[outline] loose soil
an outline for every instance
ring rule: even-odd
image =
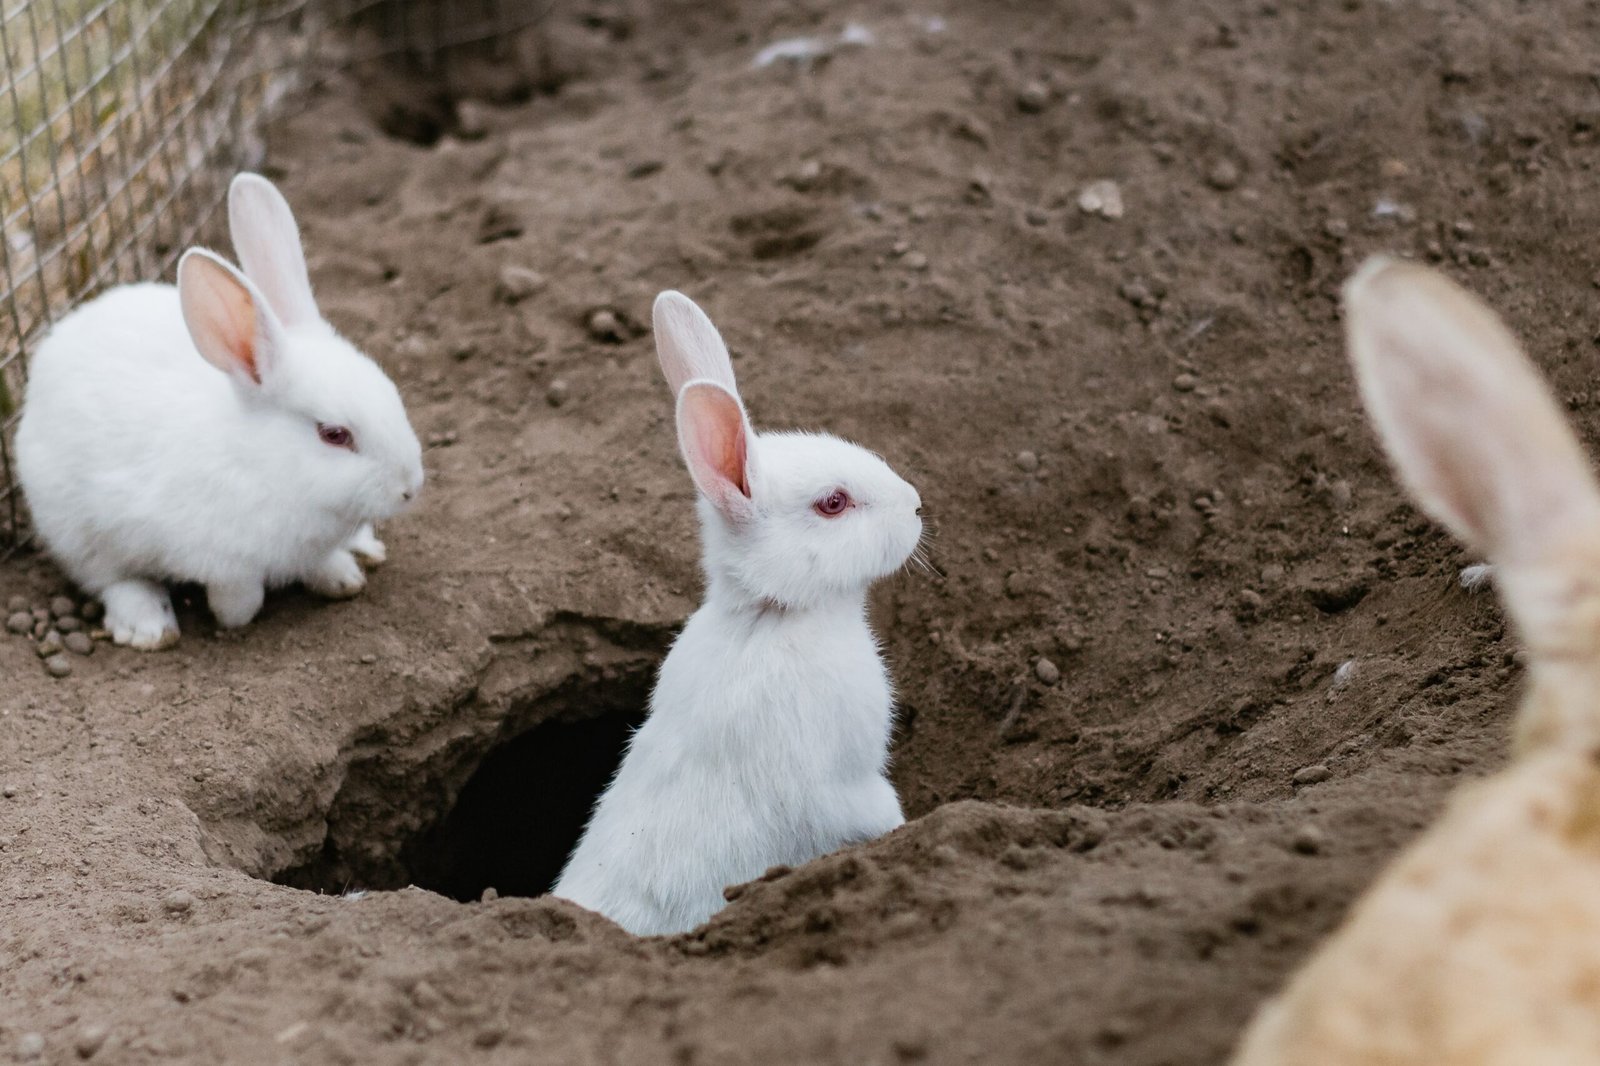
[[[1507,313],[1593,443],[1600,112],[1593,53],[1600,13],[1583,2],[1083,2],[924,6],[811,3],[560,5],[507,62],[336,80],[272,136],[268,164],[302,217],[314,281],[329,317],[392,371],[428,447],[429,484],[416,510],[385,529],[392,557],[359,599],[332,604],[284,591],[244,633],[222,635],[191,601],[179,648],[149,656],[103,646],[55,680],[22,637],[0,636],[0,1060],[220,1063],[1219,1063],[1251,1014],[1460,783],[1501,764],[1519,661],[1494,599],[1455,586],[1465,555],[1401,499],[1361,417],[1340,346],[1336,287],[1365,254],[1384,249],[1436,261]],[[757,425],[825,428],[872,446],[918,486],[934,515],[937,573],[885,581],[872,605],[902,703],[893,770],[912,823],[888,837],[744,887],[705,928],[642,941],[569,904],[538,897],[645,704],[654,667],[698,597],[696,526],[646,325],[652,296],[667,286],[691,293],[723,327]],[[27,552],[0,566],[0,594],[42,603],[65,588],[48,560]],[[754,67],[760,48],[794,35],[823,38],[830,55]],[[1118,184],[1120,218],[1081,211],[1079,192],[1101,179]],[[854,22],[873,43],[839,43]]]

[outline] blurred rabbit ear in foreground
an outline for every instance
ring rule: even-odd
[[[1245,1036],[1237,1066],[1556,1064],[1600,1063],[1600,805],[1600,499],[1586,458],[1544,382],[1496,315],[1432,269],[1379,258],[1361,268],[1345,289],[1350,354],[1366,407],[1401,480],[1421,507],[1493,562],[1502,596],[1530,656],[1528,690],[1518,717],[1517,758],[1506,771],[1461,790],[1437,824],[1400,856],[1282,995],[1265,1006]]]

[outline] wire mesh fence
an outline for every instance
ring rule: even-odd
[[[166,277],[186,246],[212,240],[228,182],[236,171],[260,165],[265,154],[264,128],[332,63],[353,61],[347,30],[360,29],[366,60],[385,55],[426,63],[455,47],[494,40],[542,17],[540,0],[266,0],[0,0],[0,559],[26,540],[25,505],[13,475],[11,441],[25,392],[26,354],[57,317],[110,284]]]

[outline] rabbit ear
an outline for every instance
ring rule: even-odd
[[[741,522],[753,515],[751,496],[751,460],[749,444],[752,434],[738,397],[715,381],[696,380],[689,383],[678,393],[677,418],[680,446],[692,477],[699,491],[730,521]]]
[[[236,253],[243,271],[259,288],[283,324],[292,327],[318,321],[320,316],[314,301],[297,224],[287,201],[271,182],[257,174],[241,173],[234,178],[229,191],[229,222]]]
[[[251,282],[223,259],[204,249],[189,249],[179,262],[178,287],[183,318],[198,350],[207,361],[245,385],[259,386],[270,379],[275,369],[280,329],[273,313]]]
[[[1469,546],[1504,564],[1546,563],[1555,542],[1600,525],[1600,499],[1586,457],[1544,383],[1502,322],[1476,299],[1438,273],[1416,265],[1379,258],[1366,263],[1345,287],[1349,349],[1365,403],[1401,478],[1416,500]]]
[[[688,298],[679,292],[668,290],[658,295],[653,307],[652,320],[660,365],[675,397],[679,395],[690,381],[699,379],[715,382],[737,398],[738,393],[728,349],[708,316]]]

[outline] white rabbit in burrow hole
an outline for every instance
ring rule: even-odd
[[[701,924],[724,905],[724,887],[891,831],[905,820],[886,772],[893,713],[891,683],[866,614],[868,586],[904,566],[919,546],[923,530],[918,493],[877,455],[833,436],[813,433],[754,433],[740,400],[727,348],[708,316],[682,294],[665,291],[655,302],[653,317],[659,361],[674,395],[680,448],[698,492],[707,593],[663,662],[647,715],[552,892],[609,917],[636,935],[675,933]]]
[[[229,189],[229,221],[242,272],[211,251],[190,248],[179,261],[177,285],[143,283],[118,286],[69,313],[52,328],[33,355],[16,443],[17,473],[42,542],[74,582],[104,602],[106,626],[116,642],[147,650],[169,647],[179,636],[166,582],[199,582],[219,624],[244,626],[259,612],[265,588],[300,582],[323,596],[356,595],[367,581],[359,561],[382,562],[386,552],[371,523],[393,516],[416,496],[423,483],[421,450],[395,386],[377,365],[334,331],[315,305],[295,219],[280,191],[260,175],[239,174]]]

